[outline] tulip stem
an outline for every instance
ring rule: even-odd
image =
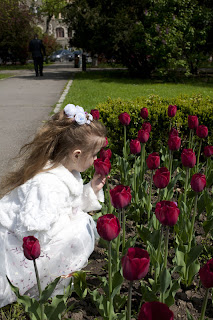
[[[208,300],[209,288],[207,288],[205,294],[205,296],[203,302],[201,314],[200,320],[204,320],[206,308]]]
[[[106,183],[108,195],[109,209],[109,213],[112,213],[113,210],[110,198],[110,191],[109,186],[108,177],[106,177]]]
[[[188,186],[189,173],[189,169],[187,166],[186,171],[185,185],[184,188],[184,202],[186,206],[186,198]]]
[[[151,201],[152,189],[153,175],[153,170],[151,171],[151,175],[150,186],[149,191],[148,206],[148,222],[150,220],[150,216],[151,206]]]
[[[200,155],[202,143],[202,139],[200,139],[199,148],[198,152],[197,159],[196,171],[198,172],[199,162]]]
[[[124,253],[125,243],[125,233],[126,233],[125,231],[126,217],[124,209],[122,207],[122,226],[123,232],[122,247],[122,253]]]
[[[143,182],[145,167],[144,169],[145,163],[145,143],[142,143],[141,154],[141,182]]]
[[[112,318],[112,300],[111,296],[112,292],[112,274],[111,257],[111,241],[109,241],[108,250],[108,273],[109,289],[109,320],[113,319]]]
[[[172,172],[172,168],[173,154],[171,150],[169,150],[169,167],[170,175],[170,179],[171,181]]]
[[[124,157],[126,160],[127,156],[126,143],[126,127],[124,124]]]
[[[191,249],[191,245],[193,232],[194,229],[195,219],[197,211],[197,206],[198,194],[196,194],[195,198],[194,211],[192,216],[191,227],[189,236],[188,247],[187,253],[189,253]],[[186,270],[186,275],[185,279],[186,283],[188,283],[188,279],[189,267],[187,267]]]
[[[167,264],[168,250],[169,234],[169,226],[166,226],[165,242],[165,247],[164,262],[164,267],[167,268]]]
[[[116,271],[120,270],[119,269],[120,258],[119,256],[120,240],[120,231],[116,239],[117,243],[116,241],[116,251],[117,265],[117,269]],[[120,225],[121,223],[121,214],[119,209],[118,214],[118,218]]]
[[[39,295],[39,299],[41,299],[42,292],[41,287],[39,276],[37,267],[36,262],[37,261],[33,260],[34,266],[36,277],[38,287]],[[41,316],[41,320],[44,320],[44,307],[43,303],[40,302]]]
[[[133,281],[130,281],[129,283],[128,296],[127,311],[127,320],[131,320],[131,305],[132,295],[132,291]]]
[[[160,233],[160,237],[158,245],[157,253],[157,257],[156,261],[157,259],[155,270],[155,283],[157,283],[157,279],[159,274],[157,268],[157,266],[158,262],[160,266],[159,260],[161,251],[161,247],[163,235],[163,224],[161,227]]]

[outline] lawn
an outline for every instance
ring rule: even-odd
[[[194,94],[201,94],[205,97],[208,96],[213,99],[213,79],[209,78],[191,79],[192,80],[186,79],[179,82],[166,82],[159,80],[145,80],[138,78],[133,78],[129,77],[126,71],[112,70],[114,71],[107,70],[109,71],[90,71],[82,73],[76,73],[73,83],[65,100],[63,106],[69,103],[77,104],[89,109],[95,107],[98,103],[106,101],[108,97],[115,98],[119,97],[126,100],[132,100],[139,96],[159,95],[164,98],[172,98],[186,94],[190,96]]]
[[[6,74],[3,73],[1,74],[0,75],[0,80],[8,78],[12,76],[14,75],[8,74],[4,73]]]

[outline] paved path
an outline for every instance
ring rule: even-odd
[[[58,63],[44,68],[44,77],[35,77],[33,70],[19,70],[9,71],[16,76],[0,81],[0,178],[4,175],[5,171],[9,169],[12,163],[10,159],[16,156],[22,145],[29,141],[32,138],[39,126],[41,126],[43,121],[48,118],[53,106],[57,103],[67,82],[73,76],[72,72],[80,71],[80,69],[73,69],[73,63],[67,62],[69,63]],[[8,73],[7,71],[1,72]]]

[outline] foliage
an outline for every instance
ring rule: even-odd
[[[127,137],[131,137],[131,139],[136,139],[138,130],[141,128],[142,123],[142,119],[140,116],[140,111],[142,107],[147,107],[149,111],[149,116],[148,120],[152,126],[152,130],[150,134],[150,138],[146,145],[150,153],[153,149],[156,153],[161,148],[162,144],[167,144],[166,138],[169,125],[169,120],[167,113],[168,105],[172,104],[176,104],[178,108],[178,111],[172,125],[178,128],[181,134],[183,141],[188,133],[188,115],[197,115],[200,122],[209,128],[209,143],[213,143],[213,101],[208,98],[204,98],[200,95],[195,95],[191,97],[186,96],[186,95],[171,99],[166,98],[162,98],[156,95],[150,95],[148,98],[144,97],[140,97],[132,101],[125,101],[121,99],[117,99],[113,100],[109,98],[106,103],[100,103],[97,107],[100,112],[102,121],[106,126],[108,130],[108,137],[110,141],[111,150],[118,152],[117,145],[123,145],[123,128],[118,119],[118,115],[123,112],[126,112],[130,114],[131,120],[130,124],[127,128]],[[153,140],[152,137],[156,137]]]
[[[113,57],[120,61],[132,71],[136,71],[143,77],[149,76],[151,72],[156,71],[160,74],[177,69],[184,66],[187,74],[191,72],[196,74],[198,66],[210,51],[212,47],[209,36],[212,32],[212,18],[213,20],[212,8],[197,1],[183,0],[148,0],[144,1],[136,0],[133,2],[126,1],[92,0],[77,0],[67,5],[64,11],[65,20],[75,31],[74,37],[71,44],[75,46],[80,47],[93,54],[97,53],[102,54],[109,58]]]
[[[50,55],[55,51],[59,49],[60,49],[60,45],[57,42],[53,35],[49,35],[45,33],[44,33],[41,38],[45,47],[46,52],[46,56],[49,56]]]
[[[23,64],[25,63],[28,56],[28,47],[29,41],[32,37],[33,33],[33,15],[27,5],[25,0],[20,1],[16,0],[2,0],[0,3],[0,13],[1,11],[0,20],[0,56],[5,63],[9,57],[13,62],[19,61]]]

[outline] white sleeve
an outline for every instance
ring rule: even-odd
[[[83,186],[83,192],[81,202],[81,209],[86,212],[88,212],[96,210],[100,210],[102,207],[100,203],[100,202],[104,202],[104,193],[102,188],[97,194],[95,194],[91,185],[91,181]]]

